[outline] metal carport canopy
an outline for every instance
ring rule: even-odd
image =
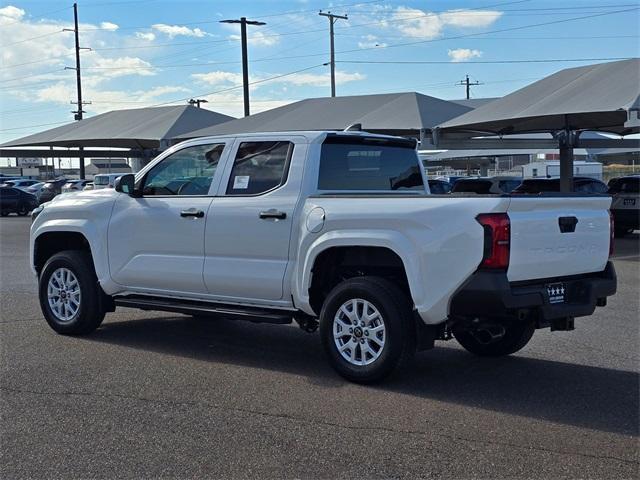
[[[501,98],[439,125],[432,130],[432,146],[442,149],[527,148],[534,146],[542,148],[559,148],[561,164],[561,187],[563,191],[572,191],[573,163],[573,148],[614,148],[637,147],[637,140],[580,140],[580,134],[585,131],[610,132],[622,136],[640,132],[640,58],[565,69]],[[553,134],[552,141],[536,141],[502,138],[511,134],[546,132]],[[500,136],[490,140],[482,136]]]
[[[207,136],[246,133],[289,131],[342,130],[351,125],[359,123],[365,131],[402,135],[421,136],[435,125],[470,111],[471,107],[414,92],[330,97],[306,99],[222,124],[186,133],[178,137],[183,139]]]
[[[166,147],[167,143],[183,133],[233,120],[235,118],[209,110],[188,105],[153,107],[135,109],[115,110],[64,125],[35,134],[4,143],[0,147],[31,147],[35,146],[62,147],[102,147],[148,149],[156,149]]]

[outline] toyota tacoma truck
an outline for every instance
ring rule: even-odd
[[[39,299],[46,322],[58,333],[72,335],[89,334],[100,326],[106,313],[119,306],[203,316],[222,316],[274,323],[297,323],[310,333],[317,329],[331,366],[347,379],[363,383],[379,380],[408,363],[415,351],[431,348],[436,340],[456,339],[466,350],[481,356],[506,356],[523,348],[537,329],[572,330],[575,317],[590,315],[616,291],[616,276],[609,258],[612,246],[611,197],[597,194],[475,195],[471,194],[431,195],[413,140],[355,131],[247,134],[194,139],[171,147],[136,174],[122,175],[114,188],[57,197],[32,213],[29,260],[39,282]]]

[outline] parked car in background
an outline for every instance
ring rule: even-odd
[[[546,192],[560,192],[560,178],[529,178],[523,180],[520,186],[514,189],[511,193],[518,194],[536,194]],[[574,192],[578,193],[601,194],[607,193],[608,189],[607,185],[602,181],[589,177],[574,177],[573,182]]]
[[[61,187],[61,193],[69,193],[73,192],[82,191],[87,184],[92,182],[88,180],[78,179],[80,180],[70,180]]]
[[[608,192],[613,198],[611,208],[611,212],[614,218],[615,232],[616,236],[622,236],[633,231],[640,228],[640,175],[631,175],[613,179],[608,183],[609,188]]]
[[[115,180],[124,174],[119,173],[117,174],[99,174],[94,176],[94,190],[100,189],[107,188],[114,188]]]
[[[432,194],[446,194],[450,193],[452,189],[452,185],[448,181],[437,179],[429,179],[428,181],[429,189]]]
[[[45,184],[45,182],[38,182],[28,187],[24,188],[25,191],[33,195],[35,195],[39,202],[40,197],[40,194],[42,189]]]
[[[60,179],[47,181],[41,190],[39,199],[39,203],[44,203],[50,201],[57,195],[61,193],[62,186],[67,183],[67,178],[62,178]]]
[[[88,182],[83,188],[82,190],[84,191],[88,191],[93,190],[95,189],[94,184],[93,182]]]
[[[21,216],[27,215],[27,214],[38,206],[38,202],[35,196],[26,192],[19,188],[6,186],[8,187],[0,187],[0,214],[5,217],[11,213],[16,213]]]
[[[488,194],[502,194],[509,193],[519,186],[522,181],[521,177],[508,177],[499,176],[495,177],[484,177],[462,178],[457,179],[452,188],[451,193],[465,193]]]
[[[35,184],[40,183],[38,180],[24,179],[15,179],[11,180],[8,180],[0,183],[1,186],[9,186],[24,189]]]

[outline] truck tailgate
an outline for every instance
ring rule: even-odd
[[[510,282],[575,275],[603,271],[608,261],[610,237],[610,220],[608,211],[612,199],[606,196],[544,197],[527,198],[513,195],[508,210],[511,228],[510,260],[507,275]]]

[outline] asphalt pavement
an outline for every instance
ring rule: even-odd
[[[262,325],[230,320],[197,320],[178,315],[121,308],[108,315],[101,328],[91,336],[74,338],[57,335],[45,324],[39,309],[35,281],[28,267],[28,218],[0,218],[0,478],[558,478],[639,478],[639,334],[640,236],[636,234],[617,242],[615,263],[620,292],[591,317],[577,319],[575,332],[537,331],[529,345],[513,357],[483,360],[467,353],[453,341],[439,343],[436,349],[418,354],[414,367],[382,384],[367,387],[351,384],[338,377],[326,363],[318,337],[291,326]]]

